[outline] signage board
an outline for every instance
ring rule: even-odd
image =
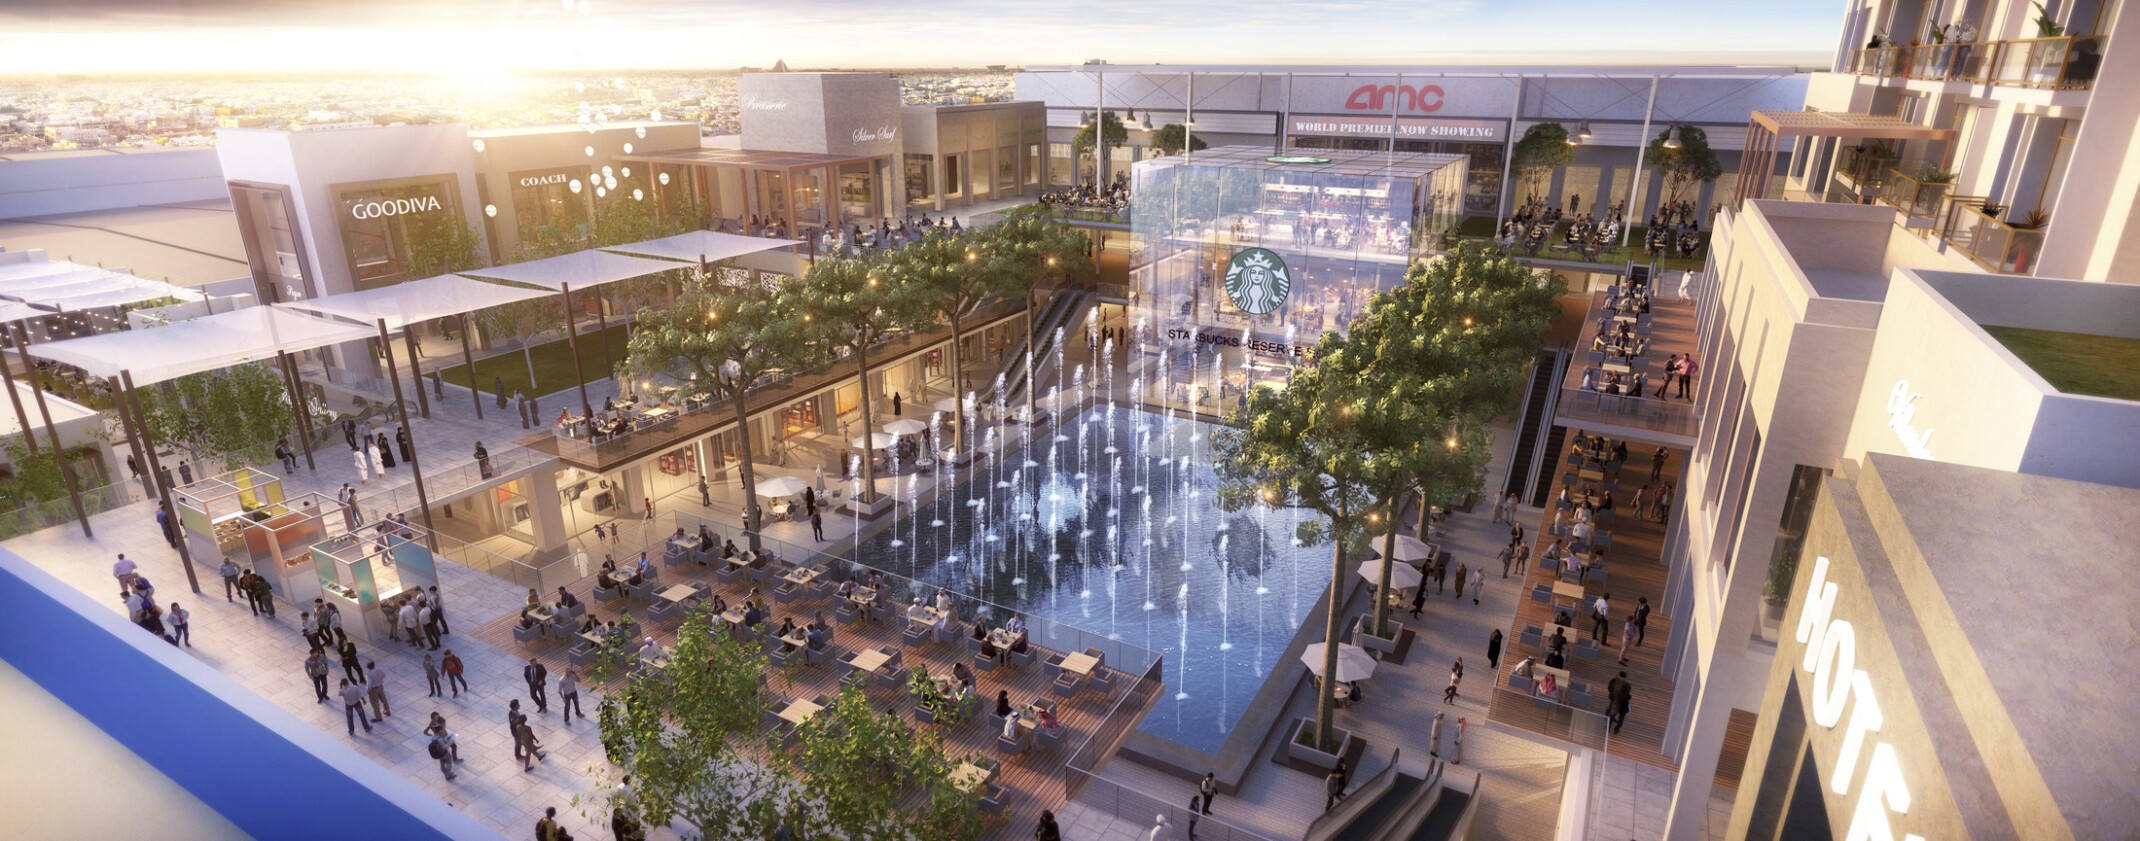
[[[1506,120],[1409,117],[1390,117],[1386,113],[1380,116],[1358,115],[1293,115],[1288,122],[1289,133],[1295,136],[1314,136],[1396,138],[1402,140],[1489,143],[1504,143],[1508,137]]]
[[[1282,257],[1267,248],[1251,247],[1235,253],[1229,263],[1224,280],[1226,291],[1236,307],[1250,314],[1266,314],[1280,308],[1289,296],[1291,281],[1289,271]]]
[[[1798,602],[1803,605],[1794,638],[1805,647],[1798,667],[1811,678],[1808,688],[1812,723],[1831,730],[1842,724],[1846,728],[1836,757],[1826,774],[1831,791],[1840,796],[1858,792],[1846,839],[1893,839],[1896,819],[1907,815],[1913,802],[1898,754],[1889,741],[1873,739],[1885,722],[1869,673],[1857,667],[1856,633],[1852,622],[1834,615],[1840,585],[1827,579],[1831,561],[1824,554],[1817,558]],[[1867,741],[1872,743],[1862,776],[1858,773],[1861,757],[1868,756]],[[1925,841],[1919,835],[1905,834],[1902,841]],[[1843,721],[1846,708],[1850,713],[1847,724]]]

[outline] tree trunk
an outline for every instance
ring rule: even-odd
[[[1373,628],[1376,636],[1390,638],[1394,636],[1389,627],[1389,597],[1393,565],[1395,565],[1394,548],[1401,518],[1396,506],[1403,496],[1399,495],[1391,498],[1385,506],[1389,513],[1387,531],[1384,536],[1381,566],[1373,616]]]
[[[532,336],[523,339],[523,348],[524,360],[527,367],[529,382],[529,391],[536,391],[536,381],[535,370],[532,365],[532,357],[531,352]]]
[[[1423,484],[1419,494],[1419,502],[1420,508],[1417,524],[1414,535],[1424,543],[1428,538],[1432,507],[1425,493]]]
[[[863,488],[857,499],[857,505],[871,504],[876,501],[876,492],[874,488],[875,473],[873,463],[874,449],[871,445],[874,432],[870,382],[868,378],[867,350],[869,342],[865,341],[857,343],[855,354],[860,374],[860,386],[861,394],[860,407],[864,429],[861,436],[863,455],[861,467]]]
[[[955,421],[954,452],[961,454],[968,452],[968,428],[964,403],[962,353],[962,321],[959,307],[954,306],[950,314],[950,321],[953,332],[951,350],[951,360]]]
[[[747,382],[738,385],[732,401],[735,416],[738,441],[738,464],[744,498],[744,522],[750,548],[753,552],[759,548],[760,510],[756,503],[752,445],[746,410]],[[715,370],[714,375],[719,377],[719,372]]]
[[[1334,707],[1337,662],[1340,642],[1345,564],[1343,530],[1339,529],[1333,544],[1333,573],[1330,586],[1326,622],[1326,649],[1317,703],[1316,736],[1318,749],[1335,754],[1338,748],[1333,739]]]

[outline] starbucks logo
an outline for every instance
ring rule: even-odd
[[[1264,314],[1274,311],[1284,304],[1289,294],[1291,281],[1287,267],[1281,257],[1267,248],[1253,247],[1237,252],[1231,260],[1225,278],[1226,290],[1235,305],[1244,311],[1253,314]]]

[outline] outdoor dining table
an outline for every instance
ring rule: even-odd
[[[1098,658],[1092,655],[1084,653],[1068,654],[1061,665],[1062,669],[1082,675],[1089,675],[1094,668],[1098,666],[1099,662]]]
[[[741,625],[745,616],[745,611],[739,607],[731,607],[720,615],[722,619],[732,625]]]
[[[876,597],[876,589],[864,586],[857,586],[845,597],[848,601],[857,605],[866,605],[872,603]]]
[[[798,586],[806,586],[821,576],[821,570],[811,567],[800,567],[782,576],[783,580],[787,581]]]
[[[1552,592],[1556,595],[1578,600],[1585,598],[1585,588],[1577,584],[1571,584],[1557,580],[1552,585]]]
[[[804,648],[807,644],[807,635],[799,629],[791,634],[780,637],[780,641],[797,649]]]
[[[988,769],[968,763],[962,763],[948,776],[952,785],[962,792],[970,794],[981,788],[992,775]]]
[[[990,632],[990,638],[992,643],[1002,650],[1008,650],[1016,640],[1018,636],[998,627]]]
[[[1603,369],[1610,372],[1627,373],[1631,372],[1631,366],[1624,361],[1609,361],[1601,364]]]
[[[607,643],[607,639],[603,634],[596,632],[583,632],[576,635],[581,639],[588,643],[591,647],[600,648]]]
[[[853,667],[858,671],[871,673],[884,666],[888,662],[891,655],[881,650],[862,650],[857,652],[851,662]]]
[[[677,584],[659,592],[657,596],[673,603],[682,603],[698,594],[697,590],[689,585]]]
[[[807,722],[817,712],[823,708],[809,699],[797,699],[788,704],[778,715],[782,719],[798,726]]]

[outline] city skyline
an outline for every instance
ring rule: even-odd
[[[945,3],[893,11],[834,0],[816,0],[761,6],[691,4],[658,0],[490,0],[470,3],[401,0],[295,8],[250,0],[201,0],[176,4],[123,0],[13,4],[0,8],[0,75],[312,72],[402,72],[477,77],[541,71],[722,69],[749,66],[887,68],[1081,63],[1092,58],[1118,63],[1693,64],[1825,64],[1840,33],[1824,3],[1795,2],[1719,7],[1648,1],[1612,5],[1556,0],[1501,5],[1458,0],[1241,5],[1194,2],[1155,6],[1108,1],[1076,5]],[[1462,50],[1436,49],[1436,43],[1464,45]]]

